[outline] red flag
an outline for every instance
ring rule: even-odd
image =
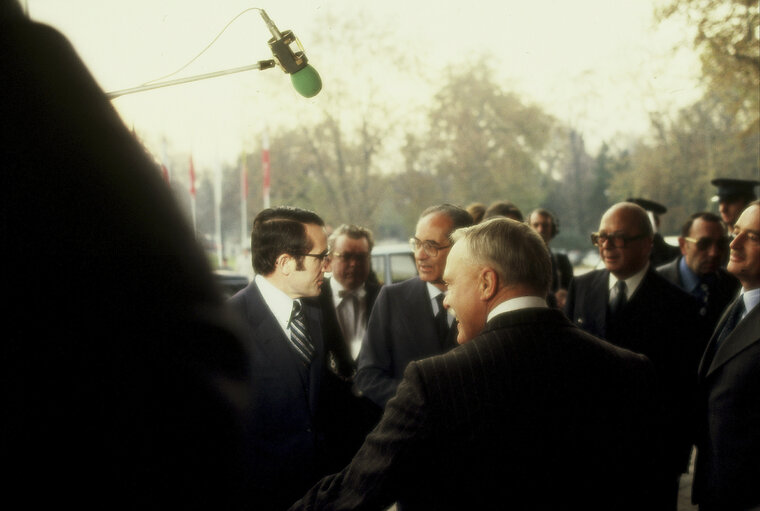
[[[161,170],[162,174],[164,180],[168,183],[170,182],[169,172],[167,167],[162,162],[161,166]]]
[[[190,157],[189,164],[190,186],[190,193],[192,197],[195,197],[196,193],[195,182],[195,172],[194,168],[193,159],[191,155]]]

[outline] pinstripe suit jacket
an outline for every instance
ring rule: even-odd
[[[445,354],[410,363],[395,396],[388,402],[384,415],[348,467],[316,485],[290,509],[380,509],[397,500],[403,503],[405,509],[484,509],[492,507],[551,509],[576,504],[585,509],[632,509],[644,503],[650,468],[653,433],[650,397],[655,373],[646,357],[616,347],[586,333],[569,322],[561,311],[550,309],[525,309],[502,314],[490,320],[479,337]]]

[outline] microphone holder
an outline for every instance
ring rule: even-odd
[[[269,60],[263,60],[251,65],[245,66],[193,76],[160,82],[153,83],[106,93],[107,99],[113,99],[128,94],[140,92],[197,81],[252,70],[263,70],[271,68],[275,66],[275,61],[271,59]]]

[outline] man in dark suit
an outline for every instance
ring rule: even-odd
[[[472,225],[472,217],[463,209],[448,203],[427,208],[421,215],[418,221],[415,236],[410,240],[419,276],[400,283],[384,286],[380,292],[371,313],[359,355],[356,384],[363,394],[382,409],[393,395],[409,362],[445,352],[456,345],[451,326],[454,320],[453,316],[446,311],[442,304],[446,289],[442,277],[451,244],[449,236],[456,228]]]
[[[658,509],[676,509],[679,475],[687,469],[693,438],[692,430],[696,388],[696,370],[705,331],[696,301],[691,296],[658,274],[649,264],[653,235],[652,225],[645,210],[636,204],[625,202],[614,205],[603,215],[598,232],[592,235],[592,242],[597,245],[606,269],[593,271],[574,278],[570,286],[566,308],[567,316],[581,328],[614,344],[645,355],[652,361],[660,381],[658,396],[661,400],[661,420],[666,443],[664,450],[665,465],[670,475],[658,489],[660,493]]]
[[[290,509],[381,510],[396,500],[406,509],[462,510],[467,509],[646,509],[655,441],[650,400],[655,375],[648,359],[593,337],[570,323],[561,311],[547,307],[545,298],[551,281],[551,262],[545,242],[525,224],[506,218],[496,218],[455,232],[455,243],[446,265],[445,278],[450,290],[444,302],[457,313],[459,349],[409,364],[395,397],[390,400],[381,421],[349,465],[342,472],[324,479]]]
[[[344,418],[340,416],[342,404],[351,397],[350,385],[340,379],[329,369],[327,361],[335,355],[326,352],[322,337],[321,314],[316,302],[301,299],[318,296],[323,280],[323,270],[327,256],[327,241],[322,219],[313,212],[295,208],[281,207],[261,211],[254,220],[251,245],[253,264],[256,275],[252,283],[229,299],[230,308],[245,324],[252,349],[253,397],[253,413],[251,420],[253,475],[250,489],[260,509],[281,509],[292,501],[319,478],[343,465],[359,445],[347,445],[341,435]]]
[[[658,272],[667,279],[692,295],[699,302],[701,315],[706,318],[710,331],[712,331],[728,303],[734,299],[739,287],[739,281],[720,266],[728,253],[728,239],[725,234],[726,228],[718,216],[707,211],[692,214],[682,227],[679,245],[682,256],[667,264],[657,268]]]
[[[67,39],[54,29],[26,18],[18,2],[0,0],[0,145],[3,154],[0,193],[0,231],[3,269],[2,418],[3,501],[39,510],[65,506],[83,510],[120,509],[251,509],[244,487],[249,368],[244,341],[236,335],[202,249],[155,162],[128,130]]]
[[[370,280],[370,256],[374,243],[372,232],[365,227],[344,224],[333,230],[328,239],[329,254],[327,271],[331,272],[331,277],[326,278],[321,290],[319,300],[323,310],[325,338],[335,339],[345,346],[346,360],[342,360],[344,366],[355,367],[354,361],[358,355],[370,313],[381,287],[379,283]]]
[[[754,200],[735,222],[727,270],[738,278],[742,287],[740,296],[730,304],[715,331],[699,367],[699,390],[700,404],[699,431],[693,488],[693,499],[701,511],[759,509],[760,505],[760,402],[760,301],[760,202]]]
[[[573,268],[566,254],[552,251],[550,247],[550,253],[552,265],[552,273],[551,298],[557,308],[564,308],[568,288],[573,275]],[[528,218],[528,224],[543,238],[548,247],[553,238],[559,233],[559,222],[553,213],[546,209],[539,208],[532,211]]]
[[[379,283],[370,279],[370,256],[374,241],[372,232],[365,227],[343,224],[336,228],[328,238],[328,270],[332,275],[324,280],[318,300],[322,315],[323,338],[328,356],[328,366],[333,373],[346,382],[353,384],[356,372],[355,359],[359,351],[370,313],[381,287]],[[381,409],[370,400],[360,395],[359,389],[354,389],[356,395],[346,397],[345,410],[353,413],[344,413],[344,438],[358,448],[369,431],[377,422]]]

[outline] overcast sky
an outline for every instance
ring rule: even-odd
[[[197,55],[233,17],[249,7],[263,7],[281,30],[290,29],[302,40],[311,63],[321,73],[325,88],[316,98],[304,99],[292,90],[288,78],[279,70],[255,71],[126,96],[112,101],[128,126],[133,127],[159,159],[162,152],[161,138],[167,138],[166,150],[172,154],[192,153],[201,168],[234,161],[241,150],[255,150],[265,127],[292,124],[310,116],[318,116],[337,77],[356,77],[356,88],[362,87],[368,75],[404,108],[407,101],[423,102],[435,92],[435,77],[447,64],[463,62],[486,51],[493,55],[498,82],[583,132],[592,152],[603,138],[647,132],[649,113],[687,105],[699,96],[696,79],[699,74],[699,62],[688,46],[688,29],[675,22],[656,26],[652,13],[657,0],[471,0],[467,2],[420,0],[338,0],[318,1],[296,0],[257,4],[236,0],[202,2],[187,0],[131,0],[127,3],[108,0],[26,0],[31,18],[53,25],[68,37],[105,91],[129,88],[171,73]],[[317,48],[308,44],[322,35],[340,40],[339,25],[359,18],[365,13],[367,34],[383,33],[386,40],[412,52],[426,63],[419,80],[399,81],[387,62],[369,59],[354,70],[341,57],[351,47]],[[250,64],[271,57],[266,43],[270,34],[257,12],[245,13],[229,27],[212,48],[178,76],[198,74]],[[340,21],[333,26],[324,22],[326,12]]]

